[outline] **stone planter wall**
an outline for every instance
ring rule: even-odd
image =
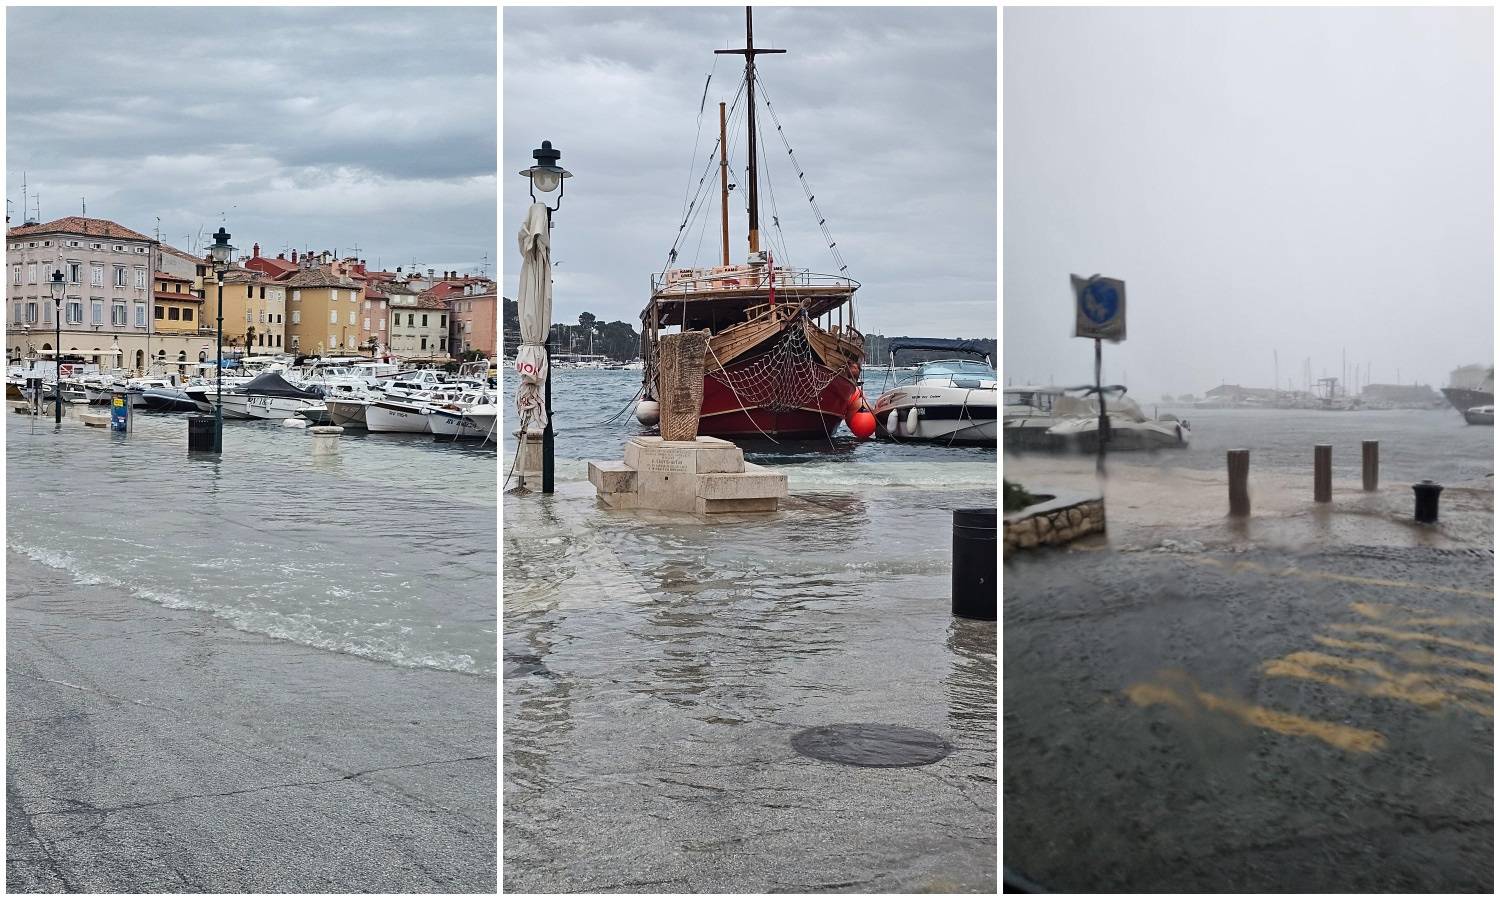
[[[1075,495],[1069,496],[1059,495],[1051,499],[1005,516],[1005,539],[1004,554],[1008,555],[1017,550],[1048,546],[1062,546],[1086,535],[1103,532],[1105,528],[1105,514],[1103,498]]]

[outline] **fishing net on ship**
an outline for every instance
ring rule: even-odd
[[[787,328],[772,349],[747,364],[738,364],[731,373],[721,367],[711,373],[710,377],[730,388],[741,407],[757,407],[780,412],[815,406],[817,399],[838,374],[823,364],[807,338],[805,327]]]

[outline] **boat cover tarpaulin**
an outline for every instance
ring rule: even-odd
[[[888,352],[893,355],[901,350],[921,350],[963,352],[984,356],[988,356],[988,344],[972,340],[928,338],[894,338],[887,342]]]
[[[518,238],[522,262],[517,298],[522,344],[516,356],[515,369],[520,378],[516,396],[518,414],[528,431],[536,433],[545,429],[547,416],[543,400],[543,388],[549,375],[544,345],[550,329],[552,301],[550,267],[550,229],[546,205],[532,203]]]
[[[275,397],[313,399],[322,399],[322,394],[301,389],[289,383],[277,372],[266,372],[250,380],[239,388],[240,393]]]

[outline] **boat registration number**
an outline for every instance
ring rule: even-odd
[[[271,405],[271,398],[268,396],[263,396],[257,397],[253,396],[248,398],[247,405],[251,407],[257,407],[269,409]]]

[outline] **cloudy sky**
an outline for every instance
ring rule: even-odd
[[[1371,364],[1372,381],[1444,384],[1452,367],[1493,358],[1493,58],[1491,12],[1486,9],[1029,9],[1004,12],[1004,370],[1016,380],[1092,381],[1092,342],[1074,338],[1069,273],[1113,275],[1127,281],[1128,340],[1104,347],[1106,382],[1127,381],[1134,395],[1155,400],[1162,391],[1201,393],[1222,381],[1270,387],[1278,353],[1280,378],[1301,387],[1301,360],[1311,356],[1314,377],[1339,375],[1345,347],[1350,366]]]
[[[13,224],[22,220],[21,173],[40,200],[43,221],[79,214],[84,196],[90,216],[109,219],[148,235],[160,224],[163,239],[181,249],[225,223],[236,245],[247,253],[256,241],[267,256],[288,248],[351,251],[374,263],[477,272],[487,253],[490,274],[496,271],[496,11],[488,8],[92,8],[12,8],[7,11],[7,126],[6,193]]]
[[[787,54],[758,57],[759,80],[776,110],[852,276],[863,285],[857,296],[859,328],[869,333],[946,337],[996,336],[996,11],[989,8],[757,8],[754,21],[756,46],[786,49]],[[715,56],[713,50],[744,47],[744,10],[735,8],[506,8],[503,15],[504,113],[502,163],[502,242],[509,272],[520,264],[515,238],[530,200],[521,176],[540,140],[551,140],[572,173],[554,229],[555,320],[570,321],[583,311],[635,323],[649,295],[649,275],[662,269],[684,214],[685,193],[695,188],[717,137],[717,102],[732,101],[742,79],[743,57]],[[761,118],[770,189],[762,177],[762,235],[773,231],[769,209],[773,194],[789,255],[777,261],[823,273],[837,270],[764,108]],[[677,265],[718,265],[719,242],[717,169],[710,173],[709,207],[685,242]],[[744,141],[731,138],[731,161],[740,189],[731,193],[731,256],[742,263],[745,255]],[[700,124],[698,109],[712,73]]]

